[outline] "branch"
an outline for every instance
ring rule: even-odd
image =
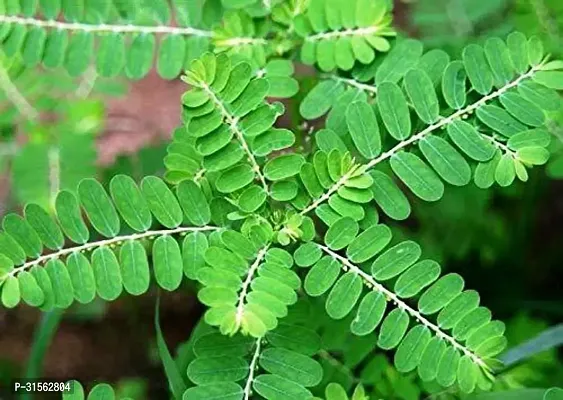
[[[104,23],[98,25],[79,23],[60,22],[55,20],[44,20],[14,16],[0,15],[0,24],[6,23],[9,24],[23,25],[61,30],[75,31],[98,32],[126,33],[163,34],[173,34],[189,36],[213,37],[214,33],[210,31],[206,31],[190,27],[153,26],[121,25],[106,24]]]
[[[324,194],[301,212],[300,214],[304,215],[315,209],[332,195],[338,191],[348,180],[359,172],[365,173],[382,162],[390,158],[401,150],[413,144],[434,132],[452,123],[459,118],[476,110],[488,102],[497,98],[512,88],[517,86],[523,81],[532,77],[536,72],[542,68],[541,64],[533,67],[526,73],[499,89],[483,97],[474,103],[464,108],[459,110],[447,117],[443,118],[406,140],[400,142],[391,149],[383,153],[376,158],[365,164],[352,169],[345,174]]]
[[[450,343],[455,348],[459,350],[468,357],[475,363],[484,369],[489,370],[489,366],[477,355],[470,350],[459,343],[451,336],[444,332],[437,326],[425,318],[417,311],[401,300],[396,294],[389,290],[379,283],[370,275],[365,272],[345,258],[334,252],[325,246],[317,244],[318,247],[334,259],[342,264],[344,271],[348,270],[361,278],[367,286],[373,290],[383,293],[388,301],[392,301],[399,308],[405,311],[419,322],[434,332],[436,336]]]
[[[41,256],[34,260],[24,263],[22,266],[15,268],[2,277],[0,277],[0,282],[10,276],[14,276],[18,273],[32,267],[76,252],[87,251],[91,251],[97,248],[104,246],[118,245],[125,241],[131,240],[150,239],[161,236],[176,234],[184,234],[188,232],[205,231],[211,231],[219,229],[218,227],[208,226],[201,227],[179,227],[172,229],[153,231],[148,231],[129,235],[119,236],[110,239],[102,240],[60,250],[50,254]]]

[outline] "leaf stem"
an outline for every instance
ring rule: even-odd
[[[244,400],[249,400],[252,393],[252,383],[254,379],[255,372],[257,365],[258,359],[260,355],[261,347],[261,342],[262,338],[258,338],[256,341],[255,349],[249,368],[249,374],[244,389]]]
[[[33,18],[14,16],[0,15],[0,24],[6,23],[8,24],[25,25],[44,28],[50,28],[59,30],[78,31],[92,32],[133,33],[156,34],[160,33],[165,34],[173,34],[189,36],[213,37],[214,33],[210,31],[206,31],[190,27],[154,26],[149,26],[109,24],[102,23],[98,25],[73,22],[62,22],[54,20],[42,20]]]
[[[342,37],[357,36],[368,36],[377,33],[381,28],[378,26],[371,26],[369,27],[359,28],[334,31],[320,33],[306,37],[305,40],[308,41],[316,41],[334,39]]]
[[[10,276],[14,276],[18,273],[37,265],[77,252],[86,251],[90,251],[103,246],[107,246],[118,245],[122,242],[130,240],[138,240],[157,237],[166,235],[179,234],[184,234],[188,232],[212,231],[220,228],[212,226],[204,226],[202,227],[179,227],[172,229],[149,231],[127,235],[119,236],[109,239],[88,243],[78,246],[62,249],[52,253],[38,257],[34,260],[25,263],[19,267],[15,268],[2,277],[0,277],[1,282]]]
[[[485,370],[491,369],[480,357],[464,346],[457,342],[454,338],[443,331],[437,326],[425,318],[416,310],[403,301],[394,293],[386,288],[371,276],[352,263],[346,258],[339,255],[323,245],[317,244],[317,246],[335,260],[342,264],[344,271],[348,270],[361,278],[368,287],[375,291],[378,291],[384,294],[388,301],[393,302],[399,308],[405,311],[419,322],[436,334],[436,336],[450,343],[454,348],[459,350],[468,357],[475,363]]]
[[[18,89],[15,85],[10,78],[8,73],[4,67],[0,64],[0,86],[5,92],[7,97],[15,106],[18,110],[27,120],[32,121],[39,119],[39,113],[27,100]],[[1,17],[0,22],[1,24]]]
[[[245,280],[243,283],[241,291],[239,295],[237,307],[236,312],[236,322],[237,326],[241,325],[244,314],[244,303],[254,276],[261,263],[265,256],[269,246],[264,246],[258,253],[255,260],[249,269]]]
[[[226,107],[211,88],[204,82],[201,82],[201,87],[208,95],[218,108],[226,122],[232,131],[234,133],[247,156],[247,158],[251,165],[253,170],[258,177],[265,192],[268,193],[268,186],[265,178],[260,169],[260,167],[251,151],[249,146],[245,139],[242,131],[239,125],[239,118],[234,116],[228,111]]]

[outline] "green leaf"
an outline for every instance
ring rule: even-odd
[[[155,47],[155,36],[151,34],[141,33],[132,37],[131,42],[128,48],[126,55],[125,73],[128,78],[135,80],[145,77],[149,72],[152,66]]]
[[[302,386],[296,383],[276,375],[262,374],[255,378],[253,382],[253,388],[258,394],[269,400],[285,400],[300,399],[307,400],[312,399],[312,394]]]
[[[115,392],[113,388],[109,385],[104,383],[101,383],[94,386],[88,395],[87,400],[115,400]]]
[[[421,290],[429,285],[439,277],[440,271],[440,267],[438,263],[432,260],[424,260],[415,264],[400,276],[396,282],[394,287],[394,291],[397,296],[404,298],[409,298],[418,294]]]
[[[205,196],[203,192],[195,182],[190,180],[184,180],[177,186],[177,196],[184,213],[189,221],[196,226],[203,226],[210,222],[211,218],[211,212]]]
[[[437,201],[443,196],[444,186],[436,174],[416,155],[404,151],[400,151],[391,157],[390,164],[393,171],[411,190],[418,197],[426,201]]]
[[[346,252],[347,257],[354,263],[362,263],[370,259],[386,247],[391,240],[392,235],[390,229],[384,225],[376,225],[369,228],[356,237],[349,245]]]
[[[422,252],[420,246],[416,243],[412,241],[404,241],[390,248],[377,258],[372,265],[371,270],[373,276],[379,280],[387,280],[399,275],[418,260]]]
[[[268,348],[261,353],[259,359],[259,365],[266,371],[277,376],[282,377],[306,387],[311,387],[316,385],[321,381],[323,373],[321,365],[316,361],[304,355],[288,350],[280,348]]]
[[[180,73],[184,64],[186,45],[186,43],[183,36],[178,34],[168,34],[161,40],[158,54],[157,65],[157,70],[160,76],[165,79],[175,79]]]
[[[430,164],[445,181],[456,186],[463,186],[469,183],[471,179],[471,170],[469,165],[461,155],[445,140],[437,136],[429,135],[419,141],[419,145],[420,149]]]
[[[379,129],[376,117],[373,109],[366,102],[354,102],[347,107],[346,116],[347,125],[355,145],[358,150],[365,158],[370,159],[377,157],[381,151],[381,139],[379,133]]]
[[[406,312],[400,308],[396,308],[389,313],[384,320],[381,326],[377,344],[381,349],[388,350],[395,348],[402,340],[407,330],[409,322],[409,318]]]
[[[543,58],[544,50],[543,43],[537,36],[533,36],[528,39],[528,61],[530,65],[534,66],[540,64]]]
[[[119,258],[121,269],[121,274],[125,290],[132,295],[139,295],[144,293],[148,290],[150,281],[150,274],[146,251],[142,244],[137,241],[131,240],[127,241],[120,247]]]
[[[485,52],[482,47],[474,44],[471,44],[465,48],[462,55],[463,61],[467,75],[474,89],[480,94],[485,95],[491,91],[493,82],[493,76],[485,58]]]
[[[360,303],[357,311],[356,316],[350,325],[350,329],[353,334],[360,336],[364,336],[373,332],[382,320],[386,308],[387,302],[385,297],[381,291],[372,291],[366,294]]]
[[[411,209],[408,200],[401,190],[397,187],[393,180],[386,174],[379,171],[373,170],[369,172],[373,180],[372,190],[374,199],[381,209],[390,217],[396,220],[405,220],[410,214]]]
[[[74,297],[79,303],[84,304],[90,303],[94,300],[96,293],[96,285],[94,273],[89,261],[82,253],[74,252],[66,260],[67,264],[68,274],[69,274],[73,289]]]
[[[267,197],[265,190],[261,187],[256,185],[251,185],[243,191],[238,200],[238,204],[241,210],[248,213],[254,212],[263,205]],[[278,181],[271,186],[271,195],[273,199],[280,201],[287,201],[295,197],[297,190],[297,186],[292,182]]]
[[[222,173],[216,181],[216,187],[219,192],[224,193],[231,193],[247,186],[254,180],[255,174],[249,164],[241,164],[230,168]]]
[[[492,143],[484,138],[477,130],[477,129],[467,122],[459,120],[455,120],[447,126],[447,131],[450,138],[466,155],[475,160],[481,162],[490,160],[494,155],[496,149]]]
[[[43,208],[36,204],[28,204],[25,208],[25,217],[27,221],[35,231],[45,246],[53,250],[58,250],[62,248],[64,244],[64,237],[59,227],[47,212]]]
[[[74,242],[80,244],[86,243],[89,239],[89,232],[81,216],[81,212],[76,197],[70,191],[60,191],[56,198],[55,207],[59,223],[64,233]]]
[[[81,181],[78,188],[78,192],[81,203],[90,221],[95,229],[103,235],[107,237],[114,237],[119,233],[120,227],[120,223],[118,215],[109,197],[100,183],[94,179],[89,178]]]
[[[303,244],[298,247],[294,254],[295,263],[301,267],[308,267],[316,263],[322,256],[322,252],[318,245],[312,242],[308,242]]]
[[[70,276],[68,270],[60,260],[54,259],[48,262],[45,268],[53,287],[54,299],[54,306],[58,308],[68,308],[73,303],[74,299],[73,294],[74,292]]]
[[[423,45],[420,41],[409,39],[398,42],[384,59],[380,66],[378,68],[375,75],[375,82],[378,86],[385,82],[397,83],[405,74],[408,71],[417,64],[423,52]]]
[[[400,344],[394,356],[394,363],[398,371],[402,373],[406,373],[415,369],[418,365],[422,357],[424,351],[431,338],[430,330],[422,325],[416,325],[408,332]]]
[[[85,31],[78,31],[70,36],[68,47],[64,64],[65,68],[71,76],[75,77],[84,73],[90,64],[90,61],[92,57],[94,46],[94,36],[92,33]]]
[[[98,296],[107,301],[112,301],[119,297],[122,292],[123,287],[122,283],[122,279],[117,259],[113,251],[106,247],[99,247],[92,254],[91,262],[95,277]]]
[[[102,77],[116,77],[121,71],[125,64],[125,46],[124,35],[119,33],[106,33],[101,35],[98,45],[96,57],[96,64],[97,70]]]
[[[42,28],[38,27],[33,27],[29,32],[25,41],[22,51],[22,57],[23,61],[26,66],[33,67],[37,65],[41,61],[43,53],[47,35],[46,31]]]
[[[540,108],[530,101],[524,98],[518,94],[513,92],[506,92],[500,98],[500,102],[511,115],[524,124],[535,127],[539,127],[545,124],[546,117],[544,113]]]
[[[341,319],[349,314],[359,299],[363,288],[362,280],[355,272],[349,272],[340,277],[333,287],[326,300],[326,311],[329,316],[334,319]]]
[[[528,43],[525,35],[519,32],[513,32],[507,36],[507,43],[511,60],[514,67],[517,73],[522,74],[526,72],[528,68]]]
[[[445,69],[442,79],[442,90],[445,101],[450,107],[456,110],[463,108],[466,102],[466,83],[467,75],[462,62],[460,61],[453,61]]]
[[[468,290],[461,293],[444,308],[439,312],[437,320],[439,326],[444,329],[451,329],[458,324],[461,319],[478,307],[480,299],[478,293],[472,290]]]
[[[178,288],[181,282],[183,274],[183,263],[180,248],[176,240],[169,236],[162,236],[155,240],[152,251],[155,276],[157,283],[166,290],[172,291]]]
[[[150,228],[152,221],[152,217],[147,203],[138,187],[133,179],[125,175],[116,175],[110,182],[110,193],[112,198],[119,213],[130,227],[139,232],[144,232]]]
[[[522,124],[515,119],[507,112],[502,108],[492,105],[484,105],[477,109],[476,114],[479,120],[492,129],[506,137],[510,137],[527,129],[525,125]]]
[[[21,299],[28,304],[33,307],[38,307],[42,305],[45,299],[43,292],[32,274],[26,271],[21,271],[17,276],[19,283],[19,287],[21,295]]]
[[[176,198],[166,184],[160,178],[153,176],[148,176],[143,179],[141,183],[141,190],[150,209],[155,218],[163,225],[168,228],[174,228],[180,225],[183,219],[182,210]]]
[[[501,158],[498,164],[494,173],[495,180],[500,186],[504,187],[508,186],[512,184],[515,178],[515,168],[514,161],[513,157],[509,154],[504,154]]]
[[[305,291],[311,296],[316,297],[320,296],[327,292],[335,283],[340,273],[341,265],[331,257],[325,256],[315,263],[305,278],[304,287]]]
[[[335,250],[341,250],[350,244],[355,238],[359,230],[359,224],[350,217],[344,217],[339,220],[330,227],[325,236],[325,242],[330,249]]]
[[[21,297],[19,280],[13,276],[9,276],[5,281],[1,287],[2,291],[1,298],[2,304],[7,308],[13,308],[19,304]]]
[[[378,100],[377,102],[382,119],[389,133],[397,140],[403,140],[409,137],[411,133],[411,124],[410,115],[406,99],[402,91],[395,83],[389,82],[383,82],[378,89]]]
[[[460,356],[457,350],[453,347],[447,347],[441,358],[438,366],[438,370],[436,380],[439,384],[445,387],[449,387],[455,383]]]
[[[48,68],[52,69],[57,68],[62,66],[65,60],[66,53],[69,40],[67,31],[63,30],[50,30],[48,34],[45,45],[43,57],[43,65]]]
[[[284,154],[268,161],[264,167],[264,174],[266,178],[272,181],[276,181],[290,177],[298,174],[302,165],[306,162],[302,155],[298,154]]]
[[[281,347],[286,349],[295,351],[299,353],[311,356],[317,353],[320,348],[320,337],[312,330],[303,326],[280,323],[276,329],[267,333],[266,338],[270,344],[276,347]]]
[[[11,213],[5,216],[3,220],[2,226],[5,232],[15,240],[24,251],[28,257],[35,258],[41,255],[43,248],[41,240],[35,231],[25,219],[16,214]]]
[[[0,232],[0,254],[2,254],[9,258],[15,265],[23,264],[26,258],[26,255],[22,247],[8,234],[4,232]]]
[[[192,361],[188,367],[187,374],[191,381],[199,385],[232,381],[237,381],[245,378],[248,374],[249,370],[249,366],[246,360],[238,357],[200,357]]]
[[[338,82],[334,80],[325,80],[313,88],[305,97],[300,105],[299,110],[302,117],[308,120],[315,119],[325,114],[329,110],[333,103],[333,102],[344,90],[343,86]]]
[[[430,78],[423,70],[415,68],[407,72],[404,81],[406,91],[416,112],[422,121],[428,124],[432,124],[438,120],[440,109],[437,96]]]
[[[486,57],[490,65],[493,76],[493,80],[496,87],[501,88],[512,80],[513,76],[513,68],[508,49],[504,41],[499,38],[494,37],[492,38],[488,38],[485,42],[484,48]]]
[[[418,308],[420,313],[429,315],[438,312],[460,294],[463,289],[464,283],[463,279],[457,274],[452,273],[443,276],[422,294],[418,302]]]
[[[438,372],[439,363],[442,355],[446,349],[446,344],[440,337],[432,337],[428,343],[420,359],[418,367],[418,373],[423,382],[429,382],[435,380]]]
[[[243,394],[243,390],[238,384],[231,382],[219,382],[211,384],[193,387],[186,390],[181,400],[206,400],[210,399],[223,400],[238,400],[242,398]]]

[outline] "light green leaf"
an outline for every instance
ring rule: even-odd
[[[432,260],[422,260],[411,267],[399,277],[395,284],[394,291],[399,297],[408,298],[415,296],[424,288],[428,286],[438,278],[440,273],[440,267],[438,263]]]
[[[81,244],[86,243],[89,239],[89,232],[81,216],[81,211],[76,198],[70,191],[60,191],[56,198],[55,207],[59,223],[63,231],[73,242]]]
[[[494,174],[495,180],[500,186],[504,187],[508,186],[512,184],[515,178],[515,169],[514,160],[511,154],[504,154],[501,158],[496,167]]]
[[[519,122],[503,109],[493,105],[484,105],[477,109],[476,114],[479,120],[494,130],[506,137],[510,137],[527,129],[527,127]]]
[[[471,170],[469,165],[461,155],[445,140],[437,136],[429,135],[419,141],[419,145],[420,149],[430,164],[445,181],[456,186],[463,186],[469,183],[471,178]]]
[[[323,373],[321,365],[317,361],[296,352],[280,348],[269,348],[260,353],[259,365],[268,372],[278,376],[282,377],[306,387],[316,386],[321,381]]]
[[[540,108],[530,101],[524,98],[518,94],[513,92],[508,92],[503,94],[500,98],[501,103],[511,115],[523,123],[535,127],[539,127],[545,124],[546,117],[544,113]]]
[[[466,155],[477,161],[488,161],[494,156],[495,148],[491,142],[485,139],[479,133],[475,127],[464,121],[460,120],[456,120],[447,126],[447,131],[450,138]]]
[[[94,179],[89,178],[81,181],[78,188],[78,192],[81,203],[90,221],[95,229],[103,235],[107,237],[114,237],[119,233],[120,223],[118,215],[109,197],[100,183]]]
[[[316,297],[320,296],[328,291],[335,283],[340,273],[341,265],[331,257],[325,256],[315,263],[305,278],[304,287],[305,291],[311,296]]]
[[[191,381],[199,385],[232,381],[237,381],[245,378],[248,374],[249,366],[246,360],[238,357],[198,357],[188,365],[187,374]]]
[[[308,400],[312,399],[312,394],[302,386],[296,383],[276,375],[262,374],[255,378],[253,385],[254,390],[260,395],[269,400],[286,400],[299,399]]]
[[[96,283],[98,296],[108,301],[114,301],[122,292],[123,287],[122,283],[122,279],[117,259],[113,251],[107,247],[100,247],[93,251],[91,261]]]
[[[373,184],[371,188],[375,201],[388,216],[396,220],[405,220],[410,214],[411,209],[407,198],[388,175],[379,171],[373,170],[369,172],[373,180]]]
[[[377,157],[381,151],[381,139],[379,133],[379,129],[376,117],[373,109],[366,102],[354,102],[347,107],[346,116],[347,125],[351,136],[357,149],[365,158],[370,159]]]
[[[211,384],[192,387],[186,390],[181,400],[206,400],[210,399],[223,400],[238,400],[242,398],[243,394],[243,390],[238,384],[231,382],[219,382]]]
[[[183,273],[183,263],[180,248],[176,240],[169,236],[162,236],[155,240],[152,253],[155,276],[157,283],[166,290],[171,291],[177,289],[181,282]]]
[[[176,198],[166,184],[160,178],[153,176],[146,176],[141,183],[141,190],[150,209],[155,218],[163,225],[168,228],[174,228],[180,225],[183,219],[182,210]]]
[[[264,174],[266,178],[272,181],[276,181],[290,177],[298,174],[302,165],[306,162],[302,155],[298,154],[284,154],[268,161],[264,167]]]
[[[299,111],[302,117],[309,120],[315,119],[325,114],[330,109],[333,104],[333,102],[344,90],[343,85],[334,80],[325,80],[313,88],[305,97],[300,105]]]
[[[129,240],[124,243],[120,248],[119,257],[122,278],[124,287],[127,292],[133,295],[139,295],[144,293],[149,289],[150,274],[146,251],[142,244],[137,241]]]
[[[35,258],[41,255],[43,248],[41,240],[36,232],[26,220],[17,214],[10,213],[4,217],[2,225],[5,232],[15,240],[24,251],[28,257]]]
[[[443,276],[422,294],[418,302],[418,308],[420,313],[429,315],[439,311],[459,295],[463,289],[464,283],[463,278],[457,274],[452,273]]]
[[[33,307],[38,307],[42,305],[45,299],[43,292],[37,282],[35,278],[32,274],[27,271],[21,271],[17,276],[19,283],[19,288],[21,295],[21,299],[28,304]]]
[[[391,157],[390,164],[392,169],[395,173],[412,191],[417,196],[426,201],[437,201],[443,196],[444,186],[438,177],[427,164],[426,164],[416,155],[404,151],[400,151]]]
[[[177,196],[186,217],[191,223],[197,226],[203,226],[210,222],[211,218],[211,212],[205,196],[200,187],[193,180],[184,180],[177,186]]]
[[[2,290],[1,299],[3,305],[7,308],[12,308],[16,307],[19,303],[21,298],[20,286],[19,282],[17,278],[13,276],[9,276],[0,288]]]
[[[352,272],[348,272],[338,279],[328,296],[326,302],[326,310],[329,316],[334,319],[341,319],[345,317],[349,314],[359,299],[363,288],[362,279],[356,274]]]
[[[428,124],[432,124],[438,120],[440,109],[437,96],[432,82],[429,76],[423,70],[415,68],[407,72],[404,81],[406,91],[416,112],[422,121]]]
[[[415,369],[418,365],[422,357],[424,351],[431,338],[430,331],[424,325],[416,325],[408,332],[402,341],[397,350],[394,357],[394,363],[398,371],[402,373],[406,373]]]
[[[64,237],[59,227],[47,212],[43,208],[36,204],[28,204],[25,208],[25,217],[27,221],[35,231],[45,246],[53,250],[57,250],[62,248],[64,244]]]
[[[52,284],[54,296],[54,306],[58,308],[68,308],[73,303],[74,299],[73,294],[74,292],[71,279],[68,271],[64,264],[59,259],[54,259],[47,262],[45,269]]]
[[[79,303],[84,304],[90,303],[94,300],[96,293],[96,285],[94,273],[89,261],[82,253],[75,252],[68,257],[66,261],[67,263],[68,274],[69,274],[73,289],[74,297]]]
[[[359,229],[358,223],[349,217],[344,217],[339,220],[330,227],[325,236],[325,242],[330,249],[335,250],[340,250],[344,248],[350,244],[355,238],[358,233]]]
[[[116,175],[110,182],[110,193],[117,209],[124,220],[130,227],[139,232],[144,232],[150,228],[152,221],[151,213],[146,201],[142,195],[141,192],[133,179],[125,175]]]
[[[491,91],[493,82],[493,77],[490,69],[485,57],[485,52],[482,47],[474,44],[471,44],[465,48],[462,55],[463,61],[467,75],[474,89],[480,94],[485,95]]]
[[[175,79],[180,73],[184,64],[186,45],[186,43],[183,36],[178,34],[172,34],[164,36],[160,43],[157,62],[157,70],[160,76],[165,79]]]
[[[395,348],[402,340],[407,330],[409,322],[409,318],[406,312],[400,308],[396,308],[387,315],[383,321],[380,331],[377,344],[381,349],[388,350]]]
[[[354,263],[362,263],[370,259],[386,247],[391,240],[392,235],[390,229],[384,225],[376,225],[369,228],[356,237],[349,245],[346,252],[347,257]],[[334,228],[331,227],[329,230]]]
[[[419,245],[412,241],[404,241],[392,247],[379,256],[373,263],[371,269],[372,275],[379,280],[388,280],[400,274],[417,261],[421,254],[421,249]]]
[[[358,307],[356,316],[350,325],[350,329],[353,334],[360,336],[364,336],[373,332],[382,320],[386,308],[387,302],[385,296],[379,291],[371,291],[363,298]]]
[[[460,61],[453,61],[445,69],[442,79],[442,92],[447,104],[452,108],[458,110],[464,107],[466,100],[466,81],[467,75],[465,71],[463,63]]]

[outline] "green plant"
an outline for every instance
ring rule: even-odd
[[[201,328],[190,337],[191,360],[185,372],[175,370],[157,322],[158,346],[174,397],[188,399],[311,399],[313,395],[357,400],[372,396],[393,396],[397,379],[404,375],[403,389],[415,379],[447,388],[457,395],[491,389],[499,362],[494,358],[506,347],[505,324],[492,318],[476,291],[466,290],[463,278],[455,273],[442,274],[438,262],[422,257],[422,247],[410,240],[397,240],[383,220],[406,220],[412,211],[407,195],[429,202],[439,201],[448,185],[505,186],[528,179],[528,169],[548,161],[550,136],[545,129],[549,114],[561,106],[556,91],[563,83],[563,62],[549,59],[538,39],[518,33],[467,46],[457,61],[441,50],[424,51],[422,43],[405,37],[395,40],[387,1],[358,0],[352,3],[334,0],[271,2],[207,1],[203,9],[223,23],[204,34],[185,20],[181,33],[174,34],[167,28],[130,25],[135,34],[165,32],[163,44],[188,39],[210,37],[213,52],[201,51],[195,57],[161,52],[160,75],[172,77],[186,67],[182,79],[190,86],[182,98],[183,120],[166,152],[164,179],[147,175],[140,183],[122,174],[111,178],[108,192],[96,179],[82,179],[75,193],[63,189],[55,199],[56,220],[35,203],[25,206],[24,217],[11,213],[4,218],[0,241],[1,301],[9,309],[21,301],[44,310],[91,302],[96,296],[111,302],[126,292],[136,296],[148,291],[152,274],[160,289],[177,291],[185,278],[196,281],[199,301],[208,307]],[[111,22],[112,10],[134,10],[134,2],[122,1],[83,14],[84,23],[64,25],[59,32],[73,31],[71,40],[93,41],[93,31],[101,35],[96,65],[101,74],[115,75],[125,66],[144,66],[135,78],[149,69],[145,52],[135,52],[135,38],[125,59],[125,25],[92,23],[92,14]],[[291,60],[293,54],[324,72],[299,105],[299,114],[308,122],[326,115],[326,128],[308,130],[308,123],[281,129],[276,123],[287,107],[271,97],[293,97],[298,90]],[[18,52],[30,24],[37,30],[64,23],[28,21],[36,3],[22,2],[23,8],[8,8],[6,43]],[[328,366],[338,363],[329,352],[345,347],[338,339],[349,335],[359,340],[347,369],[350,381],[326,382]],[[392,368],[382,351],[394,350],[394,372],[386,375],[386,387],[372,387],[378,368]],[[146,8],[167,23],[169,7],[159,0]],[[189,15],[188,2],[174,1],[178,18]],[[375,360],[371,370],[358,377],[359,360]],[[93,398],[112,397],[110,386],[95,387]],[[81,20],[75,9],[62,2],[65,19]],[[67,69],[74,74],[83,71],[67,59]],[[333,338],[319,339],[326,328]],[[308,305],[316,312],[300,314]]]

